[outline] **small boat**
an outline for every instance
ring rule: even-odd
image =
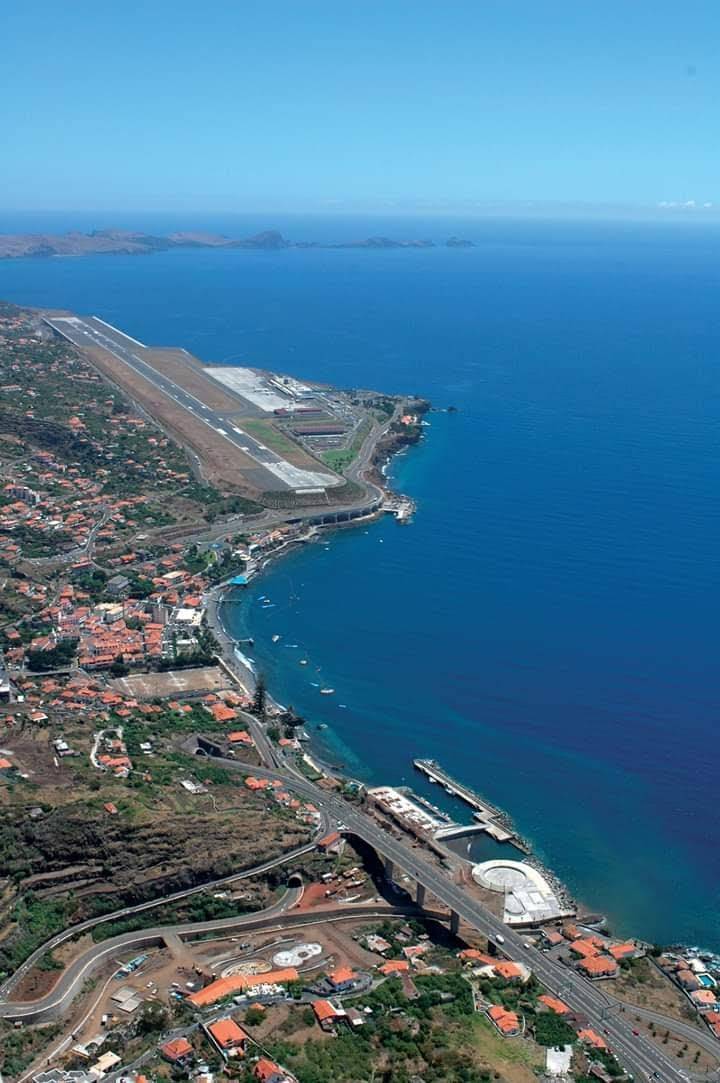
[[[319,723],[317,729],[322,730],[327,729],[328,727],[326,723]]]
[[[318,688],[320,687],[318,682],[310,682],[312,687]]]
[[[277,643],[280,639],[281,638],[280,634],[276,634],[272,635],[271,639],[273,643]]]
[[[308,660],[306,659],[301,659],[299,662],[300,665],[304,666],[308,664]]]
[[[321,688],[320,690],[320,694],[325,695],[332,695],[336,692],[334,688]]]
[[[275,603],[264,603],[261,607],[261,608],[266,610],[275,607]]]
[[[339,708],[346,709],[347,709],[347,705],[345,704],[339,704],[337,705]]]

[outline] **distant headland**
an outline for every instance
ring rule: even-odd
[[[155,235],[133,231],[109,229],[87,233],[71,232],[60,234],[0,234],[0,259],[107,254],[149,254],[180,248],[218,248],[268,250],[321,248],[319,249],[392,249],[437,247],[434,241],[425,239],[398,240],[383,236],[374,236],[360,240],[331,243],[312,241],[291,241],[275,230],[267,230],[245,238],[235,239],[223,235],[201,232],[177,232],[166,235]],[[475,247],[472,241],[451,236],[444,243],[444,247],[457,248]]]

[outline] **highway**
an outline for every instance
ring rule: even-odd
[[[595,1030],[606,1036],[609,1045],[632,1075],[669,1083],[686,1083],[691,1076],[667,1056],[650,1038],[634,1034],[630,1020],[635,1015],[667,1028],[720,1059],[720,1044],[707,1032],[654,1012],[621,1003],[571,968],[554,961],[534,947],[526,946],[524,937],[508,927],[462,887],[452,882],[445,872],[418,855],[415,850],[380,827],[372,818],[340,797],[319,788],[284,765],[281,769],[267,769],[213,756],[213,761],[242,774],[282,779],[287,788],[315,803],[325,813],[326,825],[334,822],[340,829],[358,836],[409,876],[512,959],[530,967],[544,987],[584,1015]],[[284,927],[326,919],[345,919],[379,909],[376,904],[303,913],[288,914],[297,897],[292,888],[280,903],[259,914],[207,922],[154,927],[127,933],[90,948],[69,966],[50,993],[34,1003],[0,1003],[0,1017],[13,1020],[44,1021],[64,1015],[86,981],[109,958],[162,943],[167,933],[189,938],[242,927],[248,930],[279,923]],[[203,885],[197,888],[96,919],[59,934],[39,949],[4,986],[3,995],[41,954],[98,921],[114,920],[215,885]],[[295,858],[312,849],[314,843],[223,881],[253,876]]]
[[[220,934],[215,940],[239,931],[246,933],[262,930],[283,930],[331,922],[339,922],[370,918],[382,919],[394,914],[405,917],[417,914],[416,908],[411,906],[395,906],[380,903],[336,904],[312,910],[292,912],[302,893],[302,888],[289,888],[281,900],[260,912],[203,922],[163,925],[138,930],[111,938],[87,949],[68,966],[49,993],[35,1001],[3,1003],[0,1007],[0,1017],[13,1021],[39,1023],[57,1019],[67,1014],[73,1001],[85,985],[105,963],[137,954],[148,948],[162,946],[166,936],[178,936],[184,940],[210,939],[207,934]]]
[[[237,427],[233,416],[215,411],[142,359],[133,345],[141,350],[147,348],[95,317],[85,319],[75,316],[45,318],[45,322],[54,330],[80,349],[96,346],[113,356],[127,367],[234,446],[258,465],[266,476],[264,485],[255,487],[270,489],[326,488],[342,484],[342,479],[319,468],[316,472],[295,467],[279,455]]]
[[[21,979],[46,953],[55,949],[65,942],[90,930],[100,924],[119,921],[153,908],[179,901],[192,895],[226,886],[236,881],[255,877],[284,864],[290,863],[315,849],[316,842],[311,842],[247,870],[168,895],[93,918],[69,927],[42,944],[25,961],[0,987],[0,1018],[19,1018],[14,1005],[6,999]],[[316,838],[327,832],[327,823],[323,822]]]
[[[585,979],[576,971],[552,960],[536,948],[526,946],[523,937],[490,912],[470,893],[450,880],[446,873],[419,856],[415,850],[383,829],[369,816],[339,797],[320,789],[312,783],[294,773],[249,767],[236,761],[219,759],[223,766],[247,774],[281,779],[288,788],[315,803],[347,830],[361,838],[385,858],[389,859],[510,958],[528,966],[547,989],[571,1006],[576,1012],[583,1013],[598,1032],[606,1034],[608,1044],[632,1075],[658,1079],[666,1083],[687,1083],[688,1074],[674,1062],[650,1039],[633,1033],[633,1028],[624,1018],[617,1008],[618,1003],[606,994],[602,987]],[[711,1039],[710,1049],[720,1060],[720,1044]],[[661,1016],[663,1026],[675,1027],[674,1021]]]

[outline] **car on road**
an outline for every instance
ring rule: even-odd
[[[505,943],[505,939],[503,935],[501,934],[496,934],[495,939],[498,943],[503,944]]]

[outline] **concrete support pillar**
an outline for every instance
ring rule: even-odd
[[[394,881],[394,866],[393,862],[390,858],[386,858],[384,864],[384,872],[385,878],[389,881]]]
[[[418,882],[416,886],[416,904],[421,910],[425,905],[426,889],[424,885]]]
[[[451,911],[450,918],[450,930],[451,934],[457,936],[459,932],[460,920],[459,916],[456,911]]]

